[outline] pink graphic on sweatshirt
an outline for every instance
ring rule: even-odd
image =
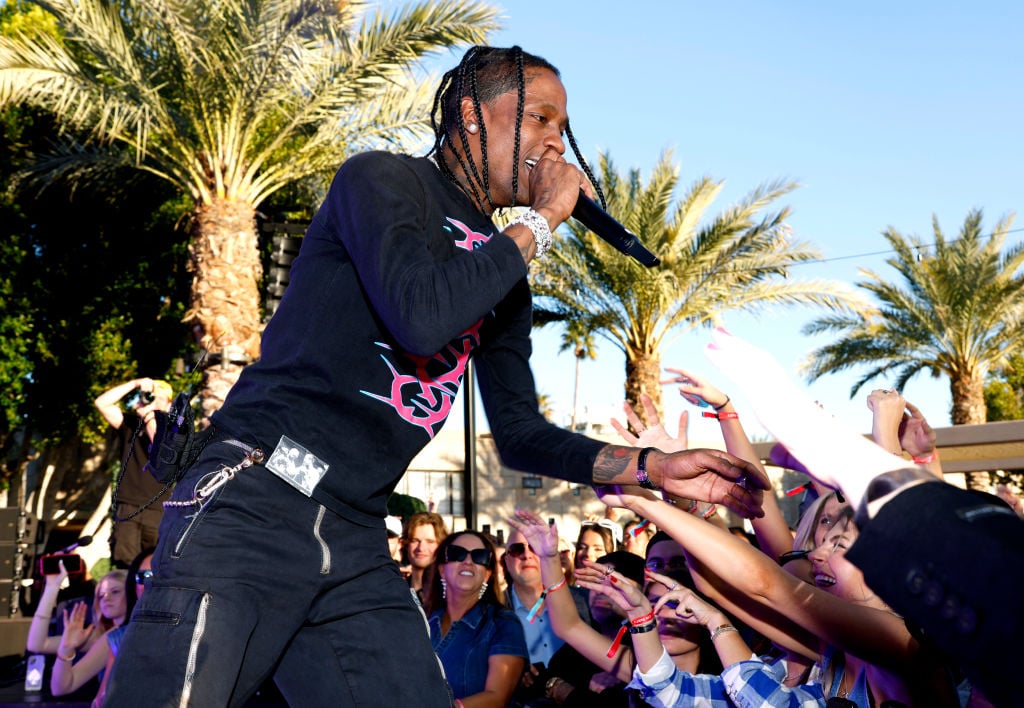
[[[390,405],[403,420],[424,430],[432,440],[450,413],[455,399],[460,389],[472,349],[479,344],[480,320],[446,345],[440,352],[429,357],[417,356],[396,352],[388,343],[376,342],[384,351],[380,357],[392,374],[391,390],[385,395],[362,391],[365,395]],[[490,234],[477,233],[460,221],[448,217],[448,222],[464,236],[454,240],[456,246],[465,250],[472,250],[490,240]],[[408,372],[410,362],[414,371]],[[404,365],[399,365],[398,360],[404,360]]]

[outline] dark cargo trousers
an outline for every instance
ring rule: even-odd
[[[132,615],[108,686],[106,706],[237,706],[243,703],[271,675],[292,706],[452,706],[451,696],[429,638],[425,621],[388,550],[385,528],[367,528],[345,520],[283,482],[259,464],[241,469],[224,482],[223,470],[237,467],[246,454],[234,441],[213,441],[175,488],[171,506],[165,509],[157,552],[153,559],[154,575]],[[196,500],[197,489],[213,489],[207,496]]]

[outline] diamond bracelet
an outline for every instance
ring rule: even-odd
[[[553,241],[551,231],[548,223],[546,219],[536,211],[532,209],[528,209],[510,221],[508,225],[520,224],[526,226],[531,232],[535,241],[536,249],[535,258],[541,258],[550,250]]]

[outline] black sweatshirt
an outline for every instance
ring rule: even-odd
[[[311,497],[347,519],[369,526],[382,525],[388,498],[414,456],[440,431],[462,382],[468,355],[473,355],[483,402],[501,458],[509,467],[580,483],[591,483],[594,458],[603,443],[549,424],[539,412],[530,362],[532,307],[525,266],[516,243],[498,230],[430,160],[372,151],[349,158],[337,172],[326,199],[310,225],[291,270],[289,287],[263,335],[261,359],[244,370],[212,421],[218,428],[262,447],[269,457],[283,434],[330,465]]]

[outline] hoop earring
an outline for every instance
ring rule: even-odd
[[[478,599],[482,599],[488,587],[488,582],[485,580],[482,585],[478,594]]]

